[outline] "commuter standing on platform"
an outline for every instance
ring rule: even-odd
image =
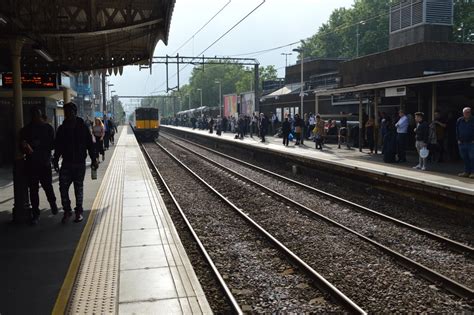
[[[39,183],[44,190],[51,208],[52,214],[56,215],[59,212],[56,204],[56,199],[52,184],[51,159],[51,154],[54,144],[54,130],[52,126],[43,121],[41,110],[34,106],[31,110],[32,121],[20,131],[21,149],[26,155],[25,160],[26,172],[31,204],[32,208],[31,223],[35,225],[38,223],[40,215],[39,204]]]
[[[104,150],[108,150],[109,149],[110,131],[110,126],[109,119],[106,114],[103,118],[103,123],[105,132],[104,139]]]
[[[106,160],[105,159],[104,145],[103,142],[105,134],[105,129],[103,124],[100,118],[96,118],[95,121],[92,131],[95,141],[95,150],[97,159],[99,158],[99,154],[102,155],[102,161]]]
[[[86,116],[86,120],[84,121],[86,125],[89,129],[91,132],[92,130],[92,128],[94,124],[94,121],[93,123],[88,115]]]
[[[397,152],[398,158],[397,162],[402,163],[406,162],[406,146],[409,123],[408,117],[405,114],[404,110],[400,110],[399,113],[399,119],[395,126],[397,129]]]
[[[92,167],[97,169],[98,165],[91,135],[83,120],[77,116],[77,106],[71,102],[64,105],[65,120],[62,125],[58,128],[55,145],[55,150],[53,164],[56,171],[59,171],[59,185],[60,189],[62,206],[64,211],[64,215],[62,219],[62,223],[66,223],[72,215],[71,201],[69,197],[69,188],[73,183],[76,200],[75,215],[75,222],[81,222],[83,219],[83,184],[86,168],[86,158],[88,152],[92,162]],[[59,158],[62,157],[61,169],[59,170]]]
[[[304,122],[303,121],[300,117],[299,114],[295,114],[294,125],[295,131],[295,135],[296,141],[295,145],[300,145],[301,140],[303,135],[302,134],[303,130],[303,126]]]
[[[323,147],[322,146],[323,143],[324,129],[325,124],[324,120],[321,119],[320,115],[317,115],[316,118],[315,128],[313,130],[314,135],[315,147],[316,149],[320,149],[322,152]]]
[[[261,142],[264,143],[265,141],[265,137],[268,131],[268,124],[269,126],[268,118],[263,114],[265,113],[261,113],[260,116],[260,132]]]
[[[468,177],[474,179],[474,119],[472,116],[471,108],[466,106],[463,110],[463,116],[458,119],[456,125],[456,130],[457,138],[459,149],[460,154],[464,162],[465,166],[464,172],[459,174],[460,177]]]
[[[214,123],[214,119],[211,117],[210,117],[208,125],[209,130],[209,134],[210,132],[212,135],[213,131]]]
[[[273,136],[276,132],[277,125],[278,123],[278,119],[276,114],[272,113],[271,114],[271,132]]]
[[[291,131],[291,126],[290,122],[289,122],[287,117],[285,117],[285,119],[283,123],[282,124],[283,146],[288,146],[289,142],[289,140],[288,138]]]
[[[425,172],[426,168],[426,163],[427,157],[422,157],[421,150],[423,149],[427,149],[429,138],[429,124],[423,119],[425,115],[421,112],[417,112],[415,115],[415,119],[417,124],[415,130],[415,140],[416,140],[415,144],[417,151],[419,155],[419,164],[412,168],[416,169],[420,169]]]
[[[371,116],[367,121],[365,125],[365,134],[368,146],[370,151],[369,154],[373,154],[375,144],[374,141],[374,130],[375,126],[374,117]]]
[[[109,124],[109,128],[110,132],[109,138],[109,142],[113,145],[115,144],[114,141],[114,137],[118,130],[114,121],[112,117],[108,120]]]
[[[310,113],[309,116],[309,128],[307,132],[307,134],[306,136],[308,140],[311,136],[311,133],[313,130],[315,126],[315,117],[313,113]]]

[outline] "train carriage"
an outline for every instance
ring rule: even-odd
[[[135,110],[131,123],[137,137],[141,141],[152,141],[156,139],[159,135],[160,122],[159,111],[157,108],[140,107]]]

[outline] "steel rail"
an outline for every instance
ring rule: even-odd
[[[157,167],[144,145],[141,145],[142,149],[145,154],[145,156],[151,165],[158,176],[161,183],[164,187],[171,198],[175,206],[178,210],[188,229],[192,235],[206,261],[211,268],[217,280],[221,286],[225,294],[229,300],[232,308],[235,314],[243,315],[243,312],[228,286],[214,263],[188,219],[170,189]]]
[[[249,163],[223,153],[193,142],[178,136],[172,135],[182,141],[186,142],[235,162],[279,179],[306,189],[310,191],[330,198],[336,201],[370,214],[417,232],[418,233],[440,242],[450,247],[455,250],[466,254],[471,257],[474,256],[474,247],[462,243],[445,237],[411,224],[374,210],[337,196],[300,182]],[[163,137],[171,142],[172,140],[166,137]],[[170,133],[164,132],[166,133],[171,135]]]
[[[303,270],[314,280],[318,289],[327,293],[335,299],[349,312],[357,314],[367,314],[365,311],[338,289],[321,275],[294,253],[290,250],[271,234],[262,227],[235,205],[208,183],[176,157],[169,151],[159,143],[155,142],[163,151],[206,187],[221,200],[229,206],[250,224],[254,228],[258,231],[268,240],[299,266]]]
[[[176,143],[165,137],[164,138],[187,151],[192,153],[204,160],[260,188],[272,195],[289,203],[301,209],[311,215],[324,220],[355,235],[361,239],[369,243],[394,258],[401,265],[409,269],[416,269],[422,277],[436,285],[438,285],[459,297],[471,300],[474,298],[474,291],[462,284],[428,267],[411,259],[396,251],[391,249],[380,243],[371,239],[356,231],[334,220],[311,209],[306,206],[271,189],[217,162],[191,149]]]

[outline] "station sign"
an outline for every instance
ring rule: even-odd
[[[400,86],[402,87],[396,87],[386,88],[385,91],[385,97],[391,97],[402,96],[406,96],[406,87],[404,86]]]
[[[58,74],[28,74],[26,73],[21,75],[22,88],[33,89],[58,89]],[[11,73],[2,73],[2,87],[5,88],[9,88],[9,89],[13,88],[13,77]]]

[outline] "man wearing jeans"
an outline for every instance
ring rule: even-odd
[[[406,146],[409,123],[408,117],[405,114],[404,110],[400,110],[399,115],[400,119],[398,121],[395,125],[397,129],[397,136],[396,140],[397,146],[397,152],[398,158],[397,162],[401,163],[406,162]]]
[[[62,161],[61,168],[59,172],[59,182],[62,205],[64,212],[62,223],[66,223],[72,215],[71,202],[69,195],[69,188],[73,183],[76,200],[75,217],[75,222],[81,222],[83,219],[83,183],[85,175],[87,151],[92,161],[92,167],[98,169],[97,155],[94,149],[91,133],[82,119],[77,116],[77,108],[75,104],[71,102],[64,105],[65,120],[62,125],[58,128],[57,132],[53,165],[57,172],[59,169],[59,158],[62,157]]]
[[[459,149],[460,154],[465,164],[465,168],[463,173],[457,174],[461,177],[468,177],[474,179],[474,119],[472,118],[471,107],[467,107],[463,109],[463,116],[458,119],[456,125],[456,133]]]

